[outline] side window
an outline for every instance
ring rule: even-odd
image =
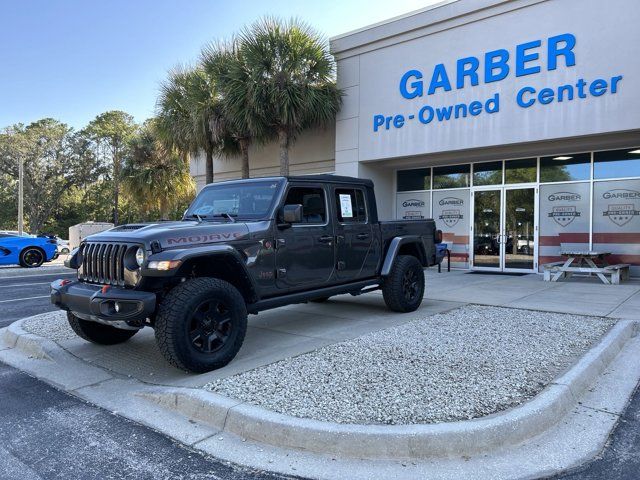
[[[325,224],[327,219],[326,210],[325,194],[322,188],[294,187],[289,190],[284,204],[299,204],[303,206],[303,215],[302,224]]]
[[[366,223],[367,219],[364,192],[359,189],[335,189],[336,209],[339,222],[344,223]]]

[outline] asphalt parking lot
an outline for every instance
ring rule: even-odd
[[[76,272],[64,273],[46,273],[34,275],[25,271],[26,274],[0,278],[0,318],[0,328],[4,327],[21,318],[51,311],[57,309],[51,305],[49,297],[50,283],[59,278],[72,278]]]
[[[240,470],[177,444],[163,435],[54,389],[46,384],[0,363],[0,400],[5,407],[0,414],[0,463],[5,467],[0,473],[0,479],[27,478],[104,478],[104,471],[112,472],[108,478],[180,478],[189,479],[212,478],[240,480],[282,478],[260,471]],[[604,451],[591,462],[554,478],[559,479],[598,479],[603,478],[629,480],[637,478],[640,438],[640,390],[636,390],[625,413],[620,419]],[[0,329],[21,318],[55,310],[49,301],[49,283],[58,278],[72,278],[76,273],[40,273],[25,271],[0,279]],[[105,447],[110,447],[107,457],[102,453]],[[70,426],[68,418],[75,420]]]

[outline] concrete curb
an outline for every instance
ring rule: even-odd
[[[347,425],[293,417],[201,390],[182,388],[164,388],[138,393],[142,398],[248,440],[277,447],[362,459],[418,459],[479,454],[522,442],[545,431],[554,425],[577,404],[579,397],[597,378],[623,347],[626,341],[637,333],[638,324],[631,320],[621,320],[571,368],[531,400],[510,410],[478,419],[438,424],[418,425]]]
[[[24,277],[44,275],[69,274],[75,273],[75,271],[61,265],[59,266],[47,266],[34,269],[22,268],[0,268],[0,279],[7,279],[19,277]]]
[[[342,459],[408,460],[456,458],[494,452],[504,447],[521,443],[550,429],[577,405],[578,399],[622,349],[626,342],[640,330],[640,323],[632,320],[621,320],[573,366],[538,395],[519,407],[479,419],[438,424],[389,426],[383,425],[346,425],[287,416],[201,389],[173,387],[151,387],[138,381],[129,381],[128,393],[145,402],[186,419],[199,421],[223,435],[230,435],[270,448],[335,456]],[[9,358],[21,368],[65,390],[75,394],[114,379],[105,369],[89,365],[73,356],[51,340],[28,333],[21,328],[23,319],[0,331],[0,357],[5,361]]]
[[[52,360],[45,349],[45,345],[49,342],[55,345],[52,341],[39,336],[34,335],[27,332],[21,328],[22,321],[12,323],[8,328],[3,330],[0,339],[0,343],[6,347],[20,350],[31,358],[36,358],[41,359]]]

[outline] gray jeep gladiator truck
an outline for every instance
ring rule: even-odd
[[[381,288],[385,304],[395,312],[415,311],[422,302],[425,287],[423,269],[436,263],[436,244],[442,240],[433,220],[379,221],[372,180],[330,175],[262,178],[224,182],[208,185],[198,194],[180,221],[124,225],[87,237],[65,263],[77,271],[77,280],[57,280],[51,284],[51,302],[67,311],[68,321],[77,335],[91,342],[108,345],[124,342],[145,326],[152,326],[160,350],[169,363],[185,371],[204,372],[223,367],[233,359],[242,345],[247,327],[247,314],[290,304],[325,300],[332,296],[349,293],[355,296]]]

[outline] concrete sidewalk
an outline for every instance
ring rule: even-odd
[[[520,308],[556,312],[630,319],[640,319],[640,279],[634,279],[619,285],[604,285],[598,278],[576,277],[562,282],[544,282],[542,275],[532,274],[520,276],[473,273],[466,270],[455,270],[439,273],[434,269],[426,270],[427,285],[426,298],[431,301],[446,301]]]
[[[473,274],[463,271],[437,273],[429,269],[427,275],[427,290],[422,308],[408,315],[388,312],[379,291],[358,297],[340,296],[321,304],[310,303],[279,308],[250,317],[247,339],[237,358],[225,368],[202,375],[187,374],[168,365],[157,350],[152,329],[145,329],[123,345],[103,347],[81,341],[66,327],[57,331],[56,342],[22,332],[3,349],[0,345],[0,358],[83,398],[164,432],[180,441],[228,461],[288,474],[302,474],[315,478],[337,478],[349,471],[351,478],[373,479],[401,474],[400,478],[511,478],[552,474],[585,461],[598,453],[616,422],[640,375],[640,339],[631,339],[615,359],[608,354],[608,360],[593,357],[587,370],[597,373],[606,368],[595,385],[583,394],[571,393],[578,403],[554,428],[528,441],[502,451],[460,459],[451,457],[413,462],[334,458],[328,464],[326,455],[268,445],[229,431],[225,414],[221,425],[209,422],[212,409],[198,399],[208,393],[183,387],[197,387],[211,381],[314,350],[320,347],[473,303],[637,320],[640,309],[640,282],[634,281],[617,286],[605,285],[588,279],[559,283],[545,283],[539,275],[514,276]],[[244,423],[260,432],[270,428],[274,439],[285,432],[279,426],[249,419]],[[176,407],[186,404],[183,400],[164,405],[178,390],[195,392],[195,400],[187,399],[185,412]],[[51,317],[52,324],[65,325],[62,311]],[[11,326],[18,331],[23,321]],[[532,401],[526,408],[535,413]],[[204,424],[195,421],[206,417]],[[575,447],[565,448],[568,442]]]
[[[235,359],[224,368],[200,375],[187,374],[167,364],[156,346],[153,329],[145,328],[124,344],[105,347],[88,343],[70,332],[68,339],[57,341],[63,348],[82,360],[126,377],[133,377],[148,383],[173,386],[194,387],[203,385],[216,379],[227,377],[293,356],[312,351],[320,347],[350,339],[377,330],[403,324],[415,319],[447,311],[462,305],[462,303],[427,299],[418,311],[407,314],[397,314],[388,311],[380,294],[371,294],[358,297],[347,295],[334,298],[322,304],[294,305],[264,312],[249,317],[249,326],[243,346]]]
[[[322,304],[312,303],[292,305],[249,316],[249,328],[242,348],[233,362],[221,369],[200,375],[187,374],[167,364],[157,348],[152,328],[145,328],[124,344],[105,347],[89,343],[79,338],[68,329],[68,338],[58,341],[63,348],[78,358],[119,375],[136,378],[147,383],[180,387],[194,387],[203,385],[217,379],[233,375],[371,332],[406,323],[410,321],[450,310],[469,303],[629,319],[640,319],[640,280],[618,285],[605,285],[597,281],[578,279],[569,282],[555,283],[544,282],[541,275],[516,276],[472,274],[467,271],[438,272],[430,268],[426,273],[427,288],[422,306],[415,312],[404,314],[392,313],[387,309],[380,292],[355,297],[348,295],[337,296]]]

